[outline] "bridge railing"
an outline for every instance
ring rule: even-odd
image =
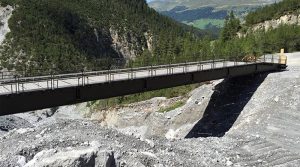
[[[131,61],[124,59],[118,58],[98,59],[95,66],[98,68],[86,69],[79,68],[76,70],[60,70],[56,68],[46,68],[48,69],[42,68],[43,69],[35,68],[33,69],[25,67],[16,71],[12,70],[0,71],[0,80],[13,79],[16,77],[31,77],[49,75],[68,74],[81,73],[82,71],[86,72],[93,71],[100,71],[107,70],[124,69],[141,67],[158,66],[167,66],[171,64],[181,64],[209,60],[217,61],[221,59],[225,59],[229,61],[241,61],[242,57],[233,56],[231,57],[213,56],[215,57],[195,56],[190,56],[186,57],[176,57],[168,59],[169,60],[160,61],[156,58],[147,59]]]
[[[101,82],[110,82],[118,80],[126,80],[140,78],[139,74],[148,75],[145,77],[152,77],[160,75],[168,75],[176,73],[183,73],[188,72],[190,67],[193,67],[193,70],[199,71],[204,70],[227,67],[228,63],[230,63],[233,65],[242,65],[250,63],[274,63],[278,62],[278,57],[271,55],[267,55],[257,59],[253,62],[242,62],[236,57],[231,58],[202,61],[188,62],[183,63],[158,65],[154,66],[136,67],[117,69],[113,69],[94,71],[83,71],[75,73],[45,75],[41,76],[23,77],[16,75],[11,78],[3,78],[0,82],[0,94],[3,94],[3,88],[1,93],[1,86],[6,90],[4,93],[9,93],[9,94],[35,90],[46,89],[54,89],[72,85],[77,86],[83,86],[91,84],[91,78],[100,76],[103,77]],[[116,75],[123,75],[123,78],[117,78]],[[71,83],[67,80],[72,80],[72,83]],[[34,85],[36,86],[30,86],[30,84]]]
[[[16,81],[22,82],[37,81],[41,81],[53,78],[54,77],[58,79],[71,78],[77,78],[83,76],[81,75],[90,76],[94,76],[110,74],[121,73],[127,73],[133,71],[153,70],[157,69],[168,68],[172,68],[182,66],[186,66],[200,64],[223,62],[227,60],[225,59],[220,59],[216,60],[207,61],[195,62],[190,62],[174,64],[161,65],[153,66],[137,67],[117,69],[113,69],[97,71],[83,71],[75,73],[59,74],[45,75],[41,76],[23,77],[16,75],[13,77],[5,79],[3,79],[1,83],[13,83]]]
[[[60,74],[56,71],[52,69],[44,69],[45,71],[51,71],[49,72],[39,72],[43,70],[43,69],[29,70],[33,73],[33,75],[29,75],[31,74],[24,71],[0,71],[0,83],[7,80],[12,80],[18,78],[25,78],[34,79],[39,78],[43,79],[45,78],[49,78],[49,76],[54,75],[59,78],[69,77],[76,76],[74,77],[81,75],[83,72],[87,74],[99,73],[103,74],[108,73],[119,72],[133,70],[137,70],[153,68],[162,68],[172,66],[192,65],[197,64],[200,62],[204,63],[207,62],[217,62],[224,61],[241,62],[240,59],[242,58],[234,57],[227,57],[229,58],[218,59],[208,60],[202,61],[202,58],[195,58],[193,59],[198,61],[196,61],[190,62],[186,61],[183,63],[178,63],[174,64],[171,60],[169,64],[157,65],[148,65],[149,63],[140,64],[140,65],[144,65],[139,67],[127,66],[122,66],[118,68],[114,68],[105,70],[89,70],[71,71],[67,71],[59,72],[63,74]],[[278,61],[278,56],[270,55],[266,55],[264,56],[259,58],[254,62],[266,62],[273,63]],[[245,61],[247,62],[245,63],[251,63],[249,62]],[[116,60],[119,61],[121,60]]]
[[[0,81],[2,80],[9,79],[13,79],[16,77],[14,76],[21,77],[31,77],[49,75],[68,74],[81,73],[82,71],[86,72],[93,71],[99,71],[108,70],[123,69],[143,67],[154,66],[166,65],[172,64],[185,63],[203,61],[209,58],[206,57],[198,56],[189,56],[187,57],[183,57],[172,59],[160,61],[160,59],[153,58],[149,59],[145,59],[139,60],[141,59],[133,60],[128,60],[120,58],[114,58],[96,59],[94,65],[96,67],[89,69],[78,68],[75,70],[63,70],[56,68],[36,68],[32,69],[32,68],[24,67],[21,69],[16,70],[18,71],[12,70],[0,71]]]

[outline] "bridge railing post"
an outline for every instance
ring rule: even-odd
[[[50,88],[53,89],[53,70],[51,68],[50,73]]]
[[[153,77],[153,65],[151,65],[150,70],[150,76]]]
[[[112,73],[110,73],[110,82],[114,81],[114,74]]]
[[[167,74],[170,75],[172,74],[172,69],[171,64],[172,64],[170,59],[167,69]]]
[[[51,79],[52,77],[52,88],[54,91],[55,87],[54,78],[54,74],[53,73]]]
[[[81,72],[82,86],[86,85],[85,84],[84,74],[84,70],[81,71]]]
[[[237,57],[235,57],[234,60],[234,66],[237,66]]]
[[[17,95],[18,92],[17,86],[18,87],[17,75],[14,76],[15,84],[15,92]]]
[[[185,73],[189,72],[188,71],[188,68],[187,61],[185,61]]]
[[[23,73],[23,77],[26,77],[27,76],[26,72],[27,70],[26,69],[26,65],[25,65]]]
[[[17,74],[17,94],[18,94],[20,89],[19,86],[19,76]]]
[[[20,92],[20,76],[18,74],[17,79],[18,91],[19,94]]]
[[[211,65],[211,69],[215,68],[214,67],[214,60],[215,62],[214,58],[215,59],[213,55],[213,59]]]
[[[108,69],[106,73],[104,73],[105,75],[105,82],[108,82],[108,77],[109,71]]]
[[[113,81],[111,79],[111,70],[109,68],[108,74],[108,78],[109,82]]]

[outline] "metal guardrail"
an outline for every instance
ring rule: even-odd
[[[29,77],[39,77],[44,76],[64,74],[68,74],[72,75],[76,73],[82,73],[83,70],[75,71],[64,71],[58,72],[55,68],[45,69],[28,69],[24,68],[23,70],[19,71],[12,70],[0,71],[0,82],[4,80],[15,79],[16,77],[20,78]],[[127,69],[129,68],[138,69],[132,65],[136,63],[129,62],[128,61],[126,66],[126,60],[117,58],[115,59],[103,59],[105,60],[100,59],[101,63],[103,66],[107,66],[107,69],[99,71],[114,71],[114,69],[120,70],[121,69]],[[164,67],[168,66],[171,64],[175,64],[182,65],[187,64],[196,63],[200,61],[205,62],[203,57],[199,57],[184,57],[181,61],[181,59],[170,60],[169,64],[165,64],[151,65],[147,60],[140,62],[137,63],[139,67],[138,68],[142,68],[145,67],[145,68],[153,66],[154,67],[159,67],[157,66]],[[226,58],[226,60],[231,61],[237,61],[242,58],[238,57],[228,57],[230,58]],[[217,59],[213,60],[205,60],[210,62],[213,61],[217,62],[225,59]],[[84,70],[85,73],[98,71],[100,70],[94,70],[88,71]],[[117,65],[112,65],[114,64],[119,64]],[[179,63],[179,62],[183,62],[184,63]],[[108,62],[111,61],[113,62]]]
[[[83,76],[81,75],[89,76],[93,76],[109,74],[120,73],[127,73],[131,71],[139,71],[152,69],[156,69],[172,67],[185,66],[199,64],[199,62],[188,62],[186,63],[171,64],[165,65],[151,66],[132,68],[116,69],[112,70],[92,71],[83,71],[79,73],[61,74],[53,75],[49,75],[33,77],[21,77],[17,75],[14,75],[9,78],[5,79],[0,79],[0,84],[5,84],[14,83],[17,81],[21,82],[32,81],[41,81],[53,78],[53,77],[58,79],[71,78],[75,78]],[[226,60],[224,59],[219,59],[217,60],[201,61],[201,64],[216,62],[221,62]]]
[[[211,59],[215,59],[216,62],[219,59],[223,59],[223,57],[221,56],[215,56],[211,57],[192,55],[194,56],[174,57],[170,57],[166,59],[163,59],[158,56],[159,57],[152,57],[148,59],[126,60],[128,59],[120,58],[102,58],[96,59],[94,63],[95,67],[94,69],[90,69],[90,71],[108,70],[130,68],[142,67],[153,66],[158,66],[168,64],[166,65],[173,64],[182,64],[190,62],[197,62],[206,60],[210,61]],[[14,79],[15,75],[19,77],[29,77],[49,75],[54,75],[63,73],[64,74],[81,73],[83,68],[84,67],[80,67],[73,70],[66,70],[55,68],[57,67],[43,69],[37,68],[30,68],[25,66],[23,67],[18,67],[22,69],[20,69],[13,71],[2,71],[3,77],[1,77],[1,70],[0,73],[0,80],[7,79]],[[240,57],[235,57],[231,59],[237,59]],[[87,72],[86,70],[83,71]]]
[[[30,91],[36,90],[40,90],[55,89],[65,87],[60,85],[59,86],[59,82],[64,82],[70,79],[76,79],[78,84],[70,83],[69,86],[73,85],[76,86],[82,86],[89,85],[89,78],[97,76],[105,76],[105,82],[110,82],[115,81],[115,74],[126,74],[128,77],[125,78],[125,80],[131,80],[137,78],[136,73],[139,72],[144,72],[148,73],[148,77],[152,77],[157,76],[157,70],[166,70],[165,74],[169,75],[174,74],[174,69],[178,68],[182,68],[182,73],[188,72],[188,68],[191,66],[197,66],[198,71],[204,70],[202,66],[209,64],[211,69],[222,68],[227,67],[228,62],[234,63],[234,67],[240,64],[238,63],[242,63],[236,60],[235,58],[233,62],[231,58],[226,59],[222,59],[205,61],[191,62],[164,65],[150,66],[134,68],[129,68],[109,70],[95,71],[83,71],[80,73],[60,74],[56,75],[49,75],[34,77],[20,77],[16,75],[12,78],[9,78],[0,80],[0,86],[5,86],[5,88],[9,94],[19,93],[29,91],[25,89],[24,84],[36,84],[40,88],[34,89],[30,89]],[[272,55],[270,56],[265,56],[258,59],[253,62],[242,62],[246,64],[249,63],[271,63],[278,62],[278,58]],[[46,87],[41,86],[37,83],[42,82],[48,83]],[[222,63],[222,67],[215,67],[216,63]]]

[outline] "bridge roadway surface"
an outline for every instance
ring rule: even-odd
[[[117,81],[136,79],[143,78],[147,78],[153,76],[161,76],[165,75],[178,74],[188,72],[193,72],[201,70],[208,70],[214,68],[221,68],[225,66],[231,67],[236,64],[233,62],[223,62],[216,61],[215,63],[207,62],[199,66],[199,63],[189,63],[189,65],[181,64],[170,65],[153,67],[148,67],[144,68],[116,70],[106,71],[79,73],[57,75],[52,77],[50,76],[33,77],[23,78],[18,78],[20,84],[16,84],[16,80],[12,79],[4,81],[2,85],[0,85],[0,94],[8,94],[17,93],[40,90],[50,89],[54,89],[66,87],[71,87],[84,85],[104,83],[108,82]],[[242,66],[246,64],[245,62],[239,62],[235,65]]]
[[[72,104],[94,100],[101,99],[142,92],[172,87],[196,83],[205,81],[251,74],[262,72],[269,72],[281,70],[277,60],[272,56],[272,58],[263,59],[258,62],[249,63],[245,62],[236,62],[221,60],[185,63],[129,69],[125,69],[105,71],[99,71],[48,76],[31,77],[12,79],[4,79],[0,80],[0,115],[5,115],[35,110]]]

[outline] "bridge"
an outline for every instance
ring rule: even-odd
[[[246,62],[229,59],[224,59],[173,64],[141,67],[137,68],[130,68],[110,70],[63,74],[29,77],[4,77],[0,78],[0,115],[6,115],[36,110],[84,102],[126,95],[143,92],[185,85],[218,79],[234,77],[259,73],[279,71],[286,68],[286,58],[284,61],[280,56],[266,55],[254,61]]]

